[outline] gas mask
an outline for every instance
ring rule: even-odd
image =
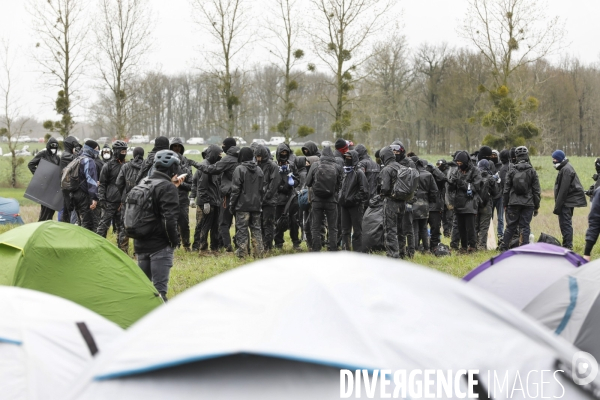
[[[107,151],[103,150],[101,154],[102,159],[106,161],[111,159],[111,155],[110,151]]]

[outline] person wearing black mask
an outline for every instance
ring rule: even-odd
[[[226,138],[223,142],[221,149],[225,156],[217,162],[213,164],[207,164],[201,163],[197,168],[210,175],[220,176],[220,193],[222,200],[222,205],[219,217],[219,232],[222,245],[228,252],[233,252],[233,248],[231,244],[231,239],[230,230],[233,220],[233,215],[229,209],[229,202],[230,198],[233,173],[235,169],[239,164],[238,159],[239,148],[236,145],[235,139],[231,138]]]
[[[177,173],[180,176],[185,175],[182,183],[178,187],[180,211],[179,212],[178,228],[180,233],[181,243],[185,251],[191,252],[189,214],[190,201],[189,196],[192,186],[192,168],[189,161],[184,155],[185,148],[181,138],[174,138],[170,145],[170,150],[175,152],[179,156],[180,162]]]
[[[78,150],[75,150],[81,148],[76,138],[72,136],[68,136],[68,137],[64,139],[63,145],[64,149],[60,158],[60,165],[61,175],[64,168],[77,156]],[[61,221],[67,223],[72,223],[72,216],[75,215],[74,221],[77,221],[77,218],[70,200],[70,192],[67,190],[63,190],[63,198],[64,206],[62,212],[60,216]]]
[[[299,181],[295,164],[290,161],[290,156],[291,150],[286,144],[282,143],[278,145],[276,152],[276,160],[279,168],[280,178],[278,190],[275,222],[285,213],[286,206],[291,197],[296,195],[295,188],[299,185]],[[288,209],[290,237],[292,241],[293,249],[297,251],[300,250],[300,243],[298,222],[296,217],[298,213],[299,206],[297,201],[292,200]],[[276,248],[281,249],[284,244],[284,232],[276,226],[274,241]]]
[[[126,163],[122,166],[116,181],[117,188],[118,188],[121,195],[121,210],[123,210],[123,206],[128,195],[132,188],[136,185],[136,181],[144,159],[144,149],[140,147],[136,147],[133,151],[133,159]],[[126,233],[124,228],[119,231],[119,248],[127,254],[129,250],[129,238]]]
[[[455,192],[454,205],[456,219],[460,236],[461,248],[460,252],[467,253],[471,253],[476,251],[477,241],[475,226],[475,219],[478,209],[478,191],[481,186],[481,175],[478,169],[474,167],[467,151],[460,151],[455,158],[458,168],[449,176],[448,183],[449,188]]]
[[[595,182],[595,184],[590,186],[590,190],[586,191],[586,195],[590,197],[590,201],[593,199],[595,190],[599,188],[600,188],[600,158],[596,158],[595,163],[595,167],[596,173],[592,177]]]
[[[379,174],[381,169],[377,162],[373,161],[368,154],[367,150],[365,146],[361,144],[358,144],[355,149],[359,157],[359,166],[363,171],[366,177],[369,184],[369,198],[362,207],[365,212],[368,206],[368,201],[377,195],[377,178]]]
[[[50,137],[46,145],[46,149],[39,152],[35,156],[28,164],[28,167],[32,174],[36,174],[35,173],[41,160],[43,159],[50,163],[57,165],[60,165],[60,158],[57,154],[58,148],[58,141],[54,138]],[[54,216],[55,211],[41,204],[41,208],[39,217],[38,222],[52,220]]]
[[[165,150],[169,150],[169,138],[162,136],[160,136],[155,139],[154,147],[150,153],[149,151],[148,157],[144,161],[137,177],[137,182],[135,183],[140,183],[142,179],[147,178],[152,169],[154,165],[154,159],[155,155],[158,151]]]
[[[492,211],[492,218],[497,218],[497,223],[498,247],[501,247],[503,243],[504,231],[504,209],[507,205],[504,201],[504,195],[503,197],[504,190],[507,174],[511,168],[510,159],[510,151],[505,149],[499,153],[499,157],[501,165],[498,171],[498,175],[500,182],[500,190],[502,195],[499,202],[495,202],[494,207]],[[494,212],[497,212],[497,217],[494,217]],[[497,208],[499,204],[501,207]]]
[[[339,196],[339,201],[341,212],[342,236],[342,249],[348,251],[363,252],[362,237],[363,204],[368,201],[369,195],[369,187],[367,179],[363,171],[359,166],[359,160],[358,153],[354,150],[350,150],[344,153],[344,175]]]
[[[398,239],[400,256],[403,258],[407,256],[411,259],[414,255],[415,251],[413,219],[413,214],[412,210],[413,204],[417,201],[415,196],[412,200],[407,201],[401,224],[398,228]],[[398,140],[392,143],[391,147],[395,157],[396,162],[406,167],[416,170],[416,166],[413,160],[406,156],[406,150],[403,144]]]
[[[281,179],[278,166],[271,158],[271,154],[266,146],[258,145],[254,151],[255,157],[259,166],[263,173],[263,191],[264,195],[262,201],[261,225],[262,241],[264,251],[270,251],[273,247],[273,243],[275,231],[275,218],[277,203],[277,191],[279,187]]]
[[[261,210],[264,186],[263,185],[264,176],[261,168],[259,168],[254,160],[254,152],[249,147],[245,147],[240,150],[238,161],[241,163],[235,170],[233,175],[230,208],[235,215],[236,225],[236,254],[239,258],[243,258],[247,256],[251,237],[252,250],[254,258],[261,258],[263,254],[263,249],[261,227]]]
[[[386,146],[379,151],[379,155],[384,165],[378,177],[378,192],[383,199],[383,221],[384,239],[386,251],[386,256],[392,258],[400,258],[402,255],[399,250],[398,236],[398,228],[402,226],[403,215],[405,211],[405,201],[397,200],[392,197],[400,166],[396,161],[397,157],[391,146]]]
[[[105,163],[100,173],[98,192],[98,206],[101,210],[101,215],[96,232],[99,235],[106,238],[108,230],[112,223],[116,221],[118,233],[122,230],[122,220],[120,212],[122,196],[116,182],[122,167],[124,165],[127,151],[127,144],[119,140],[114,142],[112,148],[113,158]]]

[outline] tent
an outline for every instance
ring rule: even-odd
[[[4,198],[0,197],[0,225],[9,224],[16,224],[23,225],[24,223],[20,215],[20,209],[18,201],[14,199],[8,198]]]
[[[572,271],[567,275],[561,278],[533,299],[523,311],[546,326],[556,334],[569,341],[582,350],[591,354],[600,361],[600,259]]]
[[[112,348],[99,356],[67,398],[92,400],[109,398],[170,399],[308,399],[340,399],[340,369],[365,369],[373,374],[380,369],[398,370],[431,369],[440,370],[479,369],[479,388],[489,387],[488,374],[495,370],[511,382],[533,370],[555,370],[557,359],[570,366],[576,349],[506,303],[492,301],[486,293],[447,275],[403,261],[344,252],[324,254],[303,254],[270,258],[218,275],[188,290],[134,324]],[[558,374],[552,382],[543,384],[545,396],[564,394],[569,399],[590,398],[574,386],[569,375]],[[533,390],[543,377],[532,373],[524,384]],[[495,399],[509,398],[496,394]]]
[[[138,266],[124,253],[105,239],[88,230],[74,225],[50,221],[28,224],[0,234],[0,285],[16,286],[37,290],[65,298],[83,306],[126,328],[143,316],[163,303],[155,288]]]
[[[477,286],[502,298],[521,310],[541,292],[562,277],[574,271],[586,262],[581,256],[567,249],[545,243],[535,243],[508,250],[480,265],[462,279],[470,284]]]
[[[13,287],[0,286],[0,373],[1,398],[5,400],[52,400],[64,399],[65,393],[93,359],[92,352],[102,352],[110,342],[122,335],[123,331],[117,325],[94,313],[76,304],[58,297],[31,290]]]

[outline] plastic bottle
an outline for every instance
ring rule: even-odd
[[[535,239],[534,234],[532,233],[530,233],[529,238],[529,243],[534,243]]]
[[[288,176],[288,184],[289,186],[293,186],[294,184],[294,180],[291,173]]]

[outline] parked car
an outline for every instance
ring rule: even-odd
[[[97,141],[97,143],[101,146],[110,142],[110,138],[108,137],[100,137]]]
[[[300,142],[290,141],[290,146],[304,146],[305,144],[305,142]]]
[[[276,137],[271,137],[270,142],[269,140],[269,145],[276,146],[282,143],[285,143],[285,137],[280,137],[274,136]]]
[[[38,143],[45,143],[45,138],[43,137],[40,138],[35,141]]]
[[[129,141],[129,143],[138,144],[145,144],[149,143],[149,139],[148,136],[137,135],[133,135]]]
[[[195,149],[189,149],[191,150],[186,150],[184,151],[184,155],[199,155],[202,153],[199,150]]]
[[[19,136],[16,142],[23,143],[31,142],[32,139],[28,136]]]
[[[203,145],[205,141],[204,140],[203,138],[199,137],[192,137],[186,141],[187,144],[194,145]]]
[[[252,143],[256,143],[260,145],[267,146],[269,145],[269,143],[263,139],[253,139]]]
[[[326,141],[328,140],[321,142],[322,147],[329,147],[333,146],[333,143],[330,141]]]
[[[246,145],[247,143],[244,139],[240,137],[234,137],[236,136],[232,137],[235,139],[238,146],[242,145]]]
[[[206,144],[210,145],[212,144],[221,145],[223,141],[223,140],[221,137],[217,136],[211,136],[206,142]]]
[[[17,150],[15,151],[15,155],[16,157],[20,157],[31,156],[31,154],[29,151],[29,146],[25,145],[21,150]],[[12,153],[10,152],[7,153],[2,156],[7,157],[12,157]]]

